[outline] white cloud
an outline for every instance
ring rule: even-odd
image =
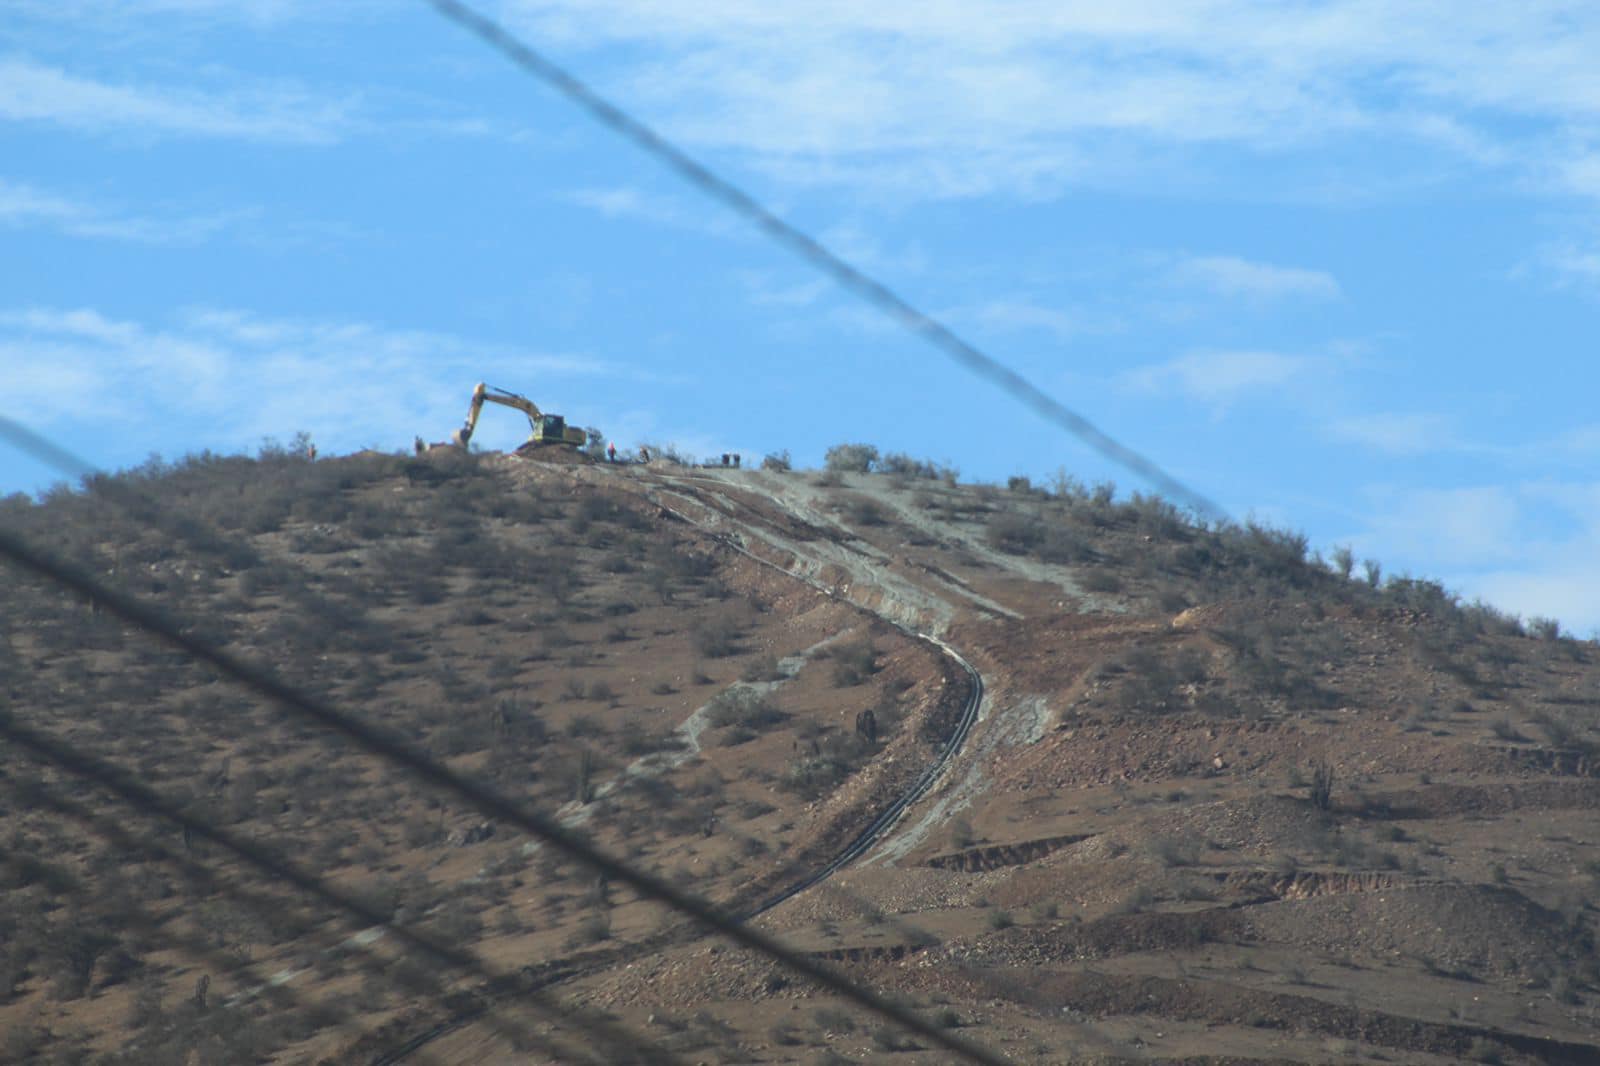
[[[672,202],[664,198],[650,196],[634,187],[581,188],[566,194],[566,199],[572,203],[596,212],[609,219],[628,219],[648,221],[656,224],[677,225],[683,222],[683,212]]]
[[[1572,632],[1585,636],[1600,626],[1600,562],[1592,548],[1600,537],[1600,482],[1555,483],[1527,482],[1438,489],[1417,489],[1388,486],[1371,490],[1372,508],[1362,532],[1347,539],[1360,554],[1381,558],[1390,574],[1408,571],[1438,577],[1467,599],[1480,599],[1526,617],[1537,615],[1559,618]]]
[[[779,280],[772,273],[764,271],[741,271],[736,274],[737,279],[747,292],[751,303],[760,306],[794,308],[811,307],[817,304],[836,286],[830,279],[817,278],[801,282]]]
[[[1266,153],[1345,146],[1355,140],[1410,145],[1471,166],[1513,170],[1554,187],[1600,197],[1600,167],[1587,135],[1600,119],[1600,9],[1566,0],[1529,0],[1513,5],[1325,0],[1316,4],[1262,4],[1257,0],[1135,0],[1110,6],[1085,0],[1002,0],[978,6],[903,0],[768,5],[739,0],[504,0],[487,6],[537,41],[579,54],[573,65],[674,134],[702,147],[735,149],[787,181],[838,184],[899,197],[1053,196],[1081,182],[1166,181],[1177,148],[1226,144]],[[337,137],[347,124],[346,109],[277,89],[255,94],[107,84],[26,62],[0,81],[0,95],[23,93],[11,109],[89,129],[132,125],[155,132],[316,141]],[[40,40],[66,32],[109,39],[214,26],[274,27],[293,22],[366,22],[390,17],[391,7],[369,0],[320,5],[302,0],[18,0],[19,20],[45,28]],[[1330,190],[1349,180],[1349,168],[1332,167],[1293,188]],[[1381,185],[1393,175],[1366,173],[1353,180]],[[459,132],[488,129],[469,118]]]
[[[581,188],[566,192],[560,198],[612,220],[636,221],[718,237],[740,237],[748,231],[724,212],[708,210],[698,204],[691,206],[673,197],[647,191],[631,186]]]
[[[351,123],[348,105],[313,98],[292,88],[211,91],[101,82],[18,56],[0,58],[0,120],[49,123],[91,132],[128,131],[157,136],[217,137],[269,142],[328,143],[338,139]]]
[[[1069,336],[1078,331],[1078,323],[1073,317],[1062,311],[1025,302],[1001,300],[989,302],[975,309],[972,316],[984,326],[1000,329],[1040,329],[1062,338]]]
[[[1181,283],[1199,286],[1221,295],[1267,300],[1294,297],[1329,299],[1340,295],[1340,287],[1332,275],[1321,271],[1262,263],[1231,256],[1203,256],[1182,258],[1173,268],[1174,277]]]
[[[41,336],[96,342],[111,345],[129,345],[144,335],[143,328],[129,322],[114,321],[91,309],[77,309],[62,311],[43,308],[28,308],[15,310],[0,311],[0,328]]]
[[[1189,397],[1217,407],[1225,406],[1249,392],[1278,389],[1289,384],[1307,372],[1314,365],[1310,358],[1267,351],[1219,351],[1191,353],[1161,364],[1136,369],[1123,376],[1124,382],[1133,387],[1150,391],[1177,391]]]
[[[414,431],[439,440],[461,419],[472,383],[484,379],[513,388],[542,390],[536,399],[559,410],[559,382],[570,377],[632,373],[628,369],[577,354],[531,351],[433,332],[398,329],[352,320],[272,318],[232,309],[194,309],[161,326],[113,317],[93,309],[22,308],[0,311],[0,391],[10,412],[33,412],[46,428],[151,437],[182,427],[183,448],[232,447],[303,428],[312,431],[328,450],[354,449],[379,440],[401,447]],[[526,428],[509,423],[485,426],[487,441],[508,433],[514,445]],[[64,389],[70,389],[72,404],[61,403]]]
[[[1463,5],[1443,0],[1388,4],[1357,0],[1267,6],[1253,0],[1140,0],[1112,5],[1081,0],[1005,0],[980,6],[893,0],[870,4],[833,0],[801,5],[757,4],[742,0],[505,0],[501,9],[537,39],[585,51],[615,92],[638,101],[673,133],[705,146],[737,148],[790,178],[887,184],[913,196],[971,195],[996,190],[1050,194],[1078,181],[1137,175],[1153,155],[1127,146],[1243,145],[1266,152],[1371,139],[1411,144],[1478,166],[1540,168],[1600,116],[1600,9],[1563,0],[1533,0],[1513,5]],[[1570,167],[1581,184],[1588,165],[1580,160]],[[623,46],[625,62],[602,47]]]
[[[238,215],[219,215],[163,218],[126,214],[102,206],[71,198],[0,178],[0,226],[16,228],[35,227],[51,228],[75,237],[117,240],[155,244],[187,244],[203,240],[229,225]]]
[[[1459,449],[1461,445],[1454,432],[1452,422],[1444,416],[1428,413],[1385,412],[1336,419],[1327,426],[1327,431],[1334,439],[1356,444],[1389,454],[1412,455]]]
[[[347,9],[356,5],[356,0],[345,0],[339,5],[316,4],[301,0],[12,0],[17,10],[31,17],[59,22],[92,23],[135,21],[170,16],[218,18],[258,25],[274,23],[315,14],[327,14],[329,8]]]
[[[1408,558],[1427,558],[1431,569],[1504,563],[1519,557],[1525,550],[1521,501],[1515,491],[1500,485],[1449,489],[1396,489],[1383,491],[1367,537],[1357,538],[1360,544],[1377,543]]]
[[[1564,631],[1580,637],[1600,636],[1600,564],[1591,558],[1574,555],[1569,558],[1559,558],[1543,561],[1544,565],[1494,570],[1469,578],[1465,585],[1470,598],[1479,598],[1525,618],[1540,617],[1554,618],[1561,622]]]
[[[1600,454],[1600,424],[1591,424],[1573,429],[1563,434],[1557,441],[1557,446],[1564,450],[1585,455]]]
[[[923,248],[915,242],[896,248],[889,248],[877,235],[852,223],[839,223],[822,230],[817,236],[823,246],[854,266],[875,272],[884,277],[892,278],[921,273],[928,269],[928,257]]]
[[[1540,257],[1540,263],[1556,282],[1564,286],[1570,285],[1589,290],[1600,296],[1600,248],[1580,245],[1569,241],[1547,247]],[[1600,196],[1600,185],[1596,193]]]

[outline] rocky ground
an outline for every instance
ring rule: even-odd
[[[926,469],[893,474],[696,470],[664,462],[623,466],[444,456],[351,468],[320,516],[293,496],[273,528],[241,529],[261,560],[202,565],[87,536],[75,548],[230,622],[227,637],[593,836],[595,841],[736,911],[819,869],[932,764],[939,776],[854,863],[756,919],[764,929],[1011,1061],[1600,1062],[1594,930],[1600,851],[1593,829],[1599,672],[1593,644],[1528,635],[1512,620],[1413,579],[1371,584],[1306,556],[1304,543],[1276,530],[1197,527],[1158,502],[1079,490],[957,485]],[[9,615],[10,703],[190,794],[200,807],[311,856],[318,870],[385,901],[397,919],[440,931],[572,1006],[603,1011],[641,1042],[707,1062],[950,1061],[761,960],[704,935],[480,818],[250,708],[219,735],[211,719],[234,699],[206,677],[176,672],[145,685],[141,671],[179,668],[61,607],[43,627]],[[326,915],[273,929],[166,873],[136,898],[152,930],[94,953],[82,988],[42,940],[11,954],[13,983],[0,1022],[45,1052],[231,1048],[217,1006],[193,1003],[199,976],[234,995],[266,977],[325,1011],[248,1047],[278,1061],[374,1061],[437,1029],[415,1052],[437,1062],[535,1062],[575,1027],[490,997],[448,1003],[392,988],[363,969]],[[7,929],[112,928],[103,889],[112,851],[29,803],[4,811],[12,845],[55,839],[82,902],[44,905],[51,874],[12,875]],[[284,619],[341,604],[361,640],[328,639],[302,650]],[[159,932],[195,932],[224,957],[200,961],[162,942]],[[962,661],[980,673],[984,695],[969,733],[950,743],[972,683]],[[866,710],[882,725],[870,742],[856,728]],[[329,774],[349,802],[321,798]],[[45,504],[22,521],[60,522]],[[114,949],[133,960],[113,980]]]

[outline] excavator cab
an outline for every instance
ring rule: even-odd
[[[581,446],[587,443],[587,433],[581,428],[567,425],[563,415],[541,414],[538,419],[533,420],[533,431],[530,437],[531,442],[543,444],[562,444],[574,446]]]
[[[564,416],[551,414],[545,414],[535,422],[530,440],[539,443],[567,443],[566,432],[566,426]]]

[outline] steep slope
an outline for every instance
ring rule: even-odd
[[[926,476],[813,474],[375,455],[327,462],[200,460],[136,479],[166,506],[237,538],[194,545],[140,528],[92,494],[7,506],[4,517],[195,618],[214,636],[252,653],[737,912],[772,903],[759,922],[1015,1058],[1594,1061],[1591,818],[1599,686],[1593,645],[1528,637],[1514,621],[1418,580],[1360,582],[1309,559],[1299,537],[1259,527],[1197,528],[1160,501],[1078,488],[968,486]],[[791,980],[413,786],[363,756],[297,729],[88,611],[8,575],[4,661],[10,708],[119,758],[201,810],[308,857],[321,872],[574,1002],[601,1007],[651,1040],[716,1061],[941,1060]],[[364,973],[350,927],[297,907],[270,924],[224,891],[240,873],[219,855],[198,855],[224,882],[199,886],[143,853],[110,848],[37,801],[53,774],[7,763],[9,1003],[0,1009],[16,1040],[159,1060],[183,1046],[292,1060],[396,1061],[399,1049],[422,1045],[435,1061],[529,1061],[477,998],[441,1004]],[[217,1004],[272,977],[322,1014]],[[181,933],[214,949],[200,962],[168,944]],[[535,1034],[570,1034],[570,1025],[531,1019]]]

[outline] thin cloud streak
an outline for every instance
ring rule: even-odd
[[[187,447],[227,447],[304,428],[311,431],[331,449],[352,449],[395,436],[397,426],[440,437],[458,421],[472,383],[483,377],[515,386],[531,379],[634,374],[631,369],[580,355],[523,350],[435,332],[394,329],[361,321],[272,318],[234,309],[200,308],[181,313],[166,327],[114,318],[93,309],[31,308],[0,310],[0,390],[10,409],[42,412],[45,427],[118,424],[120,433],[157,440],[173,425],[183,426]],[[68,381],[78,402],[65,409],[55,401]],[[439,381],[458,381],[458,389],[440,390]],[[129,396],[139,396],[139,407],[128,406]]]
[[[1247,394],[1280,390],[1301,378],[1314,364],[1310,358],[1269,351],[1216,351],[1190,353],[1160,364],[1139,368],[1122,376],[1124,386],[1151,392],[1173,391],[1215,407],[1225,407]]]
[[[1586,636],[1600,629],[1600,565],[1592,548],[1600,533],[1600,482],[1559,482],[1532,481],[1445,488],[1421,488],[1392,485],[1369,488],[1371,503],[1360,531],[1342,539],[1363,555],[1377,555],[1391,574],[1410,570],[1440,577],[1449,589],[1524,616],[1542,615],[1559,618],[1570,632]]]
[[[178,245],[199,243],[244,217],[245,212],[165,218],[126,214],[101,206],[0,178],[0,226],[17,229],[28,228],[52,229],[71,237],[114,240],[155,245]]]
[[[1197,256],[1185,258],[1174,266],[1174,278],[1182,284],[1194,285],[1224,296],[1269,300],[1291,298],[1333,299],[1341,295],[1340,286],[1332,275],[1322,271],[1256,262],[1233,256]]]
[[[1334,419],[1326,427],[1326,431],[1333,439],[1359,445],[1385,454],[1412,456],[1441,452],[1462,450],[1467,446],[1457,437],[1452,420],[1440,414],[1416,412],[1380,412]]]
[[[1088,334],[1113,333],[1121,327],[1121,323],[1101,312],[1075,308],[1059,307],[1023,296],[998,298],[970,306],[957,307],[944,312],[943,317],[953,321],[971,323],[979,329],[1002,333],[1043,333],[1063,342]]]
[[[626,50],[608,81],[675,135],[703,146],[740,149],[791,180],[892,184],[917,197],[980,195],[997,189],[1045,196],[1103,172],[1107,145],[1182,146],[1229,144],[1271,153],[1330,147],[1356,140],[1408,144],[1479,167],[1516,169],[1527,174],[1600,118],[1600,15],[1557,0],[1535,0],[1512,7],[1463,7],[1440,0],[1393,6],[1350,0],[1272,8],[1244,0],[1204,0],[1106,5],[1017,0],[973,8],[892,0],[877,4],[752,5],[738,0],[506,0],[501,9],[513,23],[543,39],[596,56],[607,46]],[[1577,154],[1558,179],[1569,188],[1595,185],[1589,155]]]
[[[98,81],[19,56],[0,58],[0,120],[48,123],[86,132],[136,132],[153,136],[209,137],[296,144],[328,144],[337,141],[351,126],[350,108],[346,104],[313,98],[300,91],[284,89],[214,92],[188,87],[180,89]]]

